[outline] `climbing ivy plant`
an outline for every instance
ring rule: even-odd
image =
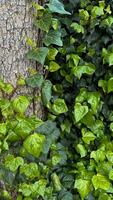
[[[39,47],[32,39],[28,38],[27,43],[31,48],[27,54],[27,58],[36,62],[43,67],[44,75],[37,72],[30,75],[23,83],[35,90],[40,90],[41,98],[46,111],[44,120],[43,121],[34,116],[27,117],[26,110],[28,108],[33,97],[29,96],[19,96],[15,98],[10,98],[14,88],[9,84],[0,81],[1,96],[0,103],[1,116],[0,129],[1,166],[0,171],[0,184],[1,192],[0,194],[2,199],[12,199],[23,200],[34,200],[38,199],[45,200],[92,200],[96,199],[101,200],[113,200],[113,68],[113,46],[112,42],[113,38],[113,1],[67,0],[68,1],[58,0],[51,0],[43,6],[36,3],[32,4],[34,16],[34,26],[41,30],[43,34],[43,46]],[[18,82],[23,84],[22,80]]]

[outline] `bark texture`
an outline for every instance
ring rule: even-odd
[[[27,71],[28,67],[33,66],[31,67],[36,67],[36,63],[32,63],[27,60],[25,56],[25,55],[28,50],[28,48],[25,42],[25,37],[27,36],[34,39],[37,39],[37,32],[34,30],[33,25],[33,20],[32,13],[30,10],[30,6],[32,1],[26,0],[0,0],[0,77],[4,79],[5,81],[10,82],[15,86],[16,84],[17,75],[20,74],[25,76],[26,78],[27,74]],[[32,106],[32,112],[39,113],[37,114],[41,116],[41,109],[40,105],[37,105],[37,107]],[[24,89],[24,91],[28,91]],[[38,2],[38,0],[35,1]],[[33,110],[36,109],[35,111]]]

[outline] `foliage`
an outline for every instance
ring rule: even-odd
[[[34,116],[28,117],[25,112],[33,98],[24,95],[11,99],[9,99],[14,89],[11,85],[0,81],[1,98],[0,99],[1,122],[0,127],[0,139],[1,161],[0,178],[3,183],[1,190],[1,199],[11,199],[12,192],[17,194],[17,200],[25,199],[24,200],[40,199],[47,200],[71,200],[75,199],[90,200],[96,199],[101,200],[113,200],[113,110],[113,72],[112,68],[113,64],[113,47],[112,43],[113,23],[113,1],[67,0],[68,1],[58,0],[50,0],[44,7],[33,2],[33,9],[35,13],[35,20],[34,25],[43,31],[43,47],[37,47],[30,38],[28,42],[31,48],[27,55],[27,57],[41,64],[46,72],[44,77],[38,73],[27,78],[25,81],[27,85],[34,89],[40,90],[41,95],[44,106],[47,111],[45,122]]]

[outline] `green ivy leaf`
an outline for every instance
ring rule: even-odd
[[[43,15],[40,20],[39,18],[35,23],[36,26],[42,30],[46,32],[48,32],[50,28],[52,21],[52,17],[51,13],[50,13],[47,11],[46,10],[43,14]]]
[[[33,49],[31,50],[27,53],[27,57],[28,59],[36,61],[42,64],[43,65],[45,61],[46,57],[48,53],[48,48],[46,47],[41,47],[37,49]]]
[[[79,122],[88,112],[88,106],[83,105],[79,103],[76,103],[74,107],[74,115],[76,122]]]
[[[23,144],[23,145],[27,152],[34,156],[35,157],[39,157],[42,151],[45,140],[45,136],[41,134],[35,133],[27,137]]]
[[[26,110],[30,104],[29,98],[26,96],[18,96],[20,97],[16,97],[13,101],[12,103],[13,105],[13,109],[17,112],[23,114]]]
[[[103,162],[104,161],[106,156],[105,147],[102,147],[100,148],[96,151],[92,151],[90,157],[95,159],[96,162],[100,162],[98,161]]]
[[[26,78],[26,80],[25,80],[27,85],[33,88],[37,88],[41,89],[42,84],[44,81],[43,75],[39,74],[36,74],[30,77]]]
[[[32,189],[31,185],[28,185],[27,183],[24,183],[20,184],[19,188],[19,192],[21,192],[25,197],[29,197],[32,193]]]
[[[5,167],[9,169],[11,170],[9,171],[15,172],[18,168],[18,167],[23,165],[24,163],[24,159],[22,157],[18,157],[14,158],[14,156],[9,154],[5,159]]]
[[[46,138],[43,149],[43,153],[47,154],[52,144],[53,143],[57,140],[60,134],[60,132],[56,125],[56,123],[49,120],[45,122],[34,131],[44,134],[46,137]]]
[[[74,188],[76,188],[79,192],[82,199],[83,199],[88,196],[88,195],[90,192],[90,184],[89,180],[88,180],[79,179],[75,180]]]
[[[60,69],[60,65],[57,63],[53,61],[52,60],[49,64],[49,68],[47,69],[51,72],[54,72],[59,70]]]
[[[58,46],[63,46],[63,43],[61,37],[61,32],[52,30],[50,30],[48,34],[47,33],[44,39],[44,43],[47,47],[48,46],[52,44],[54,44]]]
[[[81,158],[85,157],[87,154],[87,152],[85,148],[82,144],[78,144],[77,146],[77,150],[80,154]]]
[[[106,177],[100,174],[96,174],[98,175],[94,175],[92,179],[93,187],[94,185],[95,190],[99,189],[108,190],[110,186],[110,182],[106,179]]]
[[[113,152],[110,152],[110,151],[106,153],[106,156],[109,162],[112,163],[113,163]]]
[[[94,6],[92,10],[91,9],[91,13],[92,17],[95,17],[104,15],[104,11],[102,7]]]
[[[96,136],[90,131],[83,131],[82,129],[82,140],[85,142],[83,143],[90,144],[90,142],[95,140]]]
[[[81,25],[75,22],[74,21],[71,25],[72,28],[78,33],[83,33],[84,35],[84,27]]]
[[[60,14],[64,14],[69,15],[71,14],[64,9],[64,5],[58,0],[50,0],[49,4],[47,4],[50,10],[50,11],[54,13],[54,12]]]
[[[55,100],[53,105],[52,106],[52,111],[57,115],[64,113],[66,113],[68,110],[67,106],[64,100],[65,99],[61,99],[59,98]]]
[[[107,92],[107,81],[105,80],[99,80],[98,85],[99,87],[103,87],[102,88],[105,93]]]
[[[72,69],[72,73],[77,77],[78,77],[79,80],[83,74],[85,74],[92,75],[95,71],[96,67],[95,69],[95,65],[87,63],[86,64],[75,67]]]
[[[49,80],[45,80],[47,81],[43,81],[45,82],[43,83],[41,93],[43,102],[45,106],[49,103],[52,96],[52,84]]]
[[[20,167],[20,172],[21,174],[25,174],[27,178],[32,179],[33,179],[39,176],[39,172],[38,165],[35,163],[28,163],[30,164],[25,164],[21,166]]]
[[[90,104],[92,109],[94,113],[97,113],[97,111],[99,107],[100,103],[100,93],[98,92],[88,92],[87,100],[89,104]]]
[[[55,48],[49,48],[49,51],[47,57],[49,60],[55,60],[56,55],[58,54],[58,50]]]
[[[108,80],[107,85],[107,93],[113,92],[113,77],[112,77]]]

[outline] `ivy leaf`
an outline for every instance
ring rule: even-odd
[[[90,131],[83,131],[82,129],[82,136],[83,134],[82,139],[84,142],[84,143],[89,144],[90,144],[90,142],[95,140],[96,136]]]
[[[49,65],[49,69],[47,69],[51,72],[54,72],[59,70],[60,69],[60,65],[57,63],[53,61],[51,61]]]
[[[90,104],[92,109],[94,112],[95,113],[97,113],[97,110],[100,104],[99,105],[100,101],[100,93],[98,92],[89,92],[87,98],[88,103]]]
[[[104,12],[102,7],[94,6],[91,12],[92,17],[95,17],[104,15]]]
[[[37,158],[38,156],[39,158],[40,154],[42,151],[45,140],[45,136],[41,134],[35,133],[27,137],[23,144],[23,145],[27,152],[31,154],[32,155]]]
[[[71,24],[71,27],[78,33],[83,33],[84,35],[84,27],[81,25],[75,22]]]
[[[48,34],[47,33],[44,39],[44,43],[47,47],[48,46],[52,44],[54,44],[58,46],[63,46],[63,43],[61,37],[61,32],[53,30],[50,30]]]
[[[47,57],[49,60],[55,60],[56,55],[58,54],[58,50],[55,48],[49,48],[49,51]]]
[[[27,53],[27,57],[28,59],[36,61],[43,65],[45,61],[46,57],[48,53],[48,48],[46,47],[41,47],[37,49],[33,49],[31,50]]]
[[[21,183],[23,184],[20,184],[19,188],[19,192],[21,192],[25,197],[29,197],[32,193],[32,189],[30,184],[25,183]]]
[[[18,157],[14,158],[14,156],[9,154],[5,159],[5,167],[9,169],[11,170],[9,171],[15,172],[18,168],[18,167],[23,165],[24,163],[24,161],[22,157]]]
[[[20,97],[16,97],[13,101],[12,103],[13,105],[13,109],[17,112],[23,114],[26,110],[30,104],[29,98],[26,96],[18,96]]]
[[[64,100],[65,99],[61,99],[59,98],[55,100],[53,105],[52,106],[52,111],[57,115],[64,113],[66,113],[68,110],[67,106]]]
[[[112,77],[108,80],[107,85],[107,93],[113,92],[113,77]]]
[[[105,80],[99,80],[98,85],[99,87],[103,87],[102,88],[105,93],[107,92],[107,81]]]
[[[43,14],[43,15],[40,20],[39,18],[35,23],[36,26],[42,30],[46,32],[48,32],[50,28],[50,26],[52,22],[52,17],[51,13],[50,13],[47,11],[46,10]]]
[[[110,151],[106,153],[106,156],[109,162],[113,163],[113,152],[110,152]]]
[[[85,148],[82,144],[78,144],[77,146],[77,150],[80,154],[81,158],[85,157],[87,154],[87,152]]]
[[[43,81],[45,82],[43,83],[41,93],[43,102],[45,106],[48,104],[51,98],[52,94],[52,84],[49,80],[45,80],[47,81]]]
[[[94,175],[92,179],[93,187],[94,185],[95,190],[99,189],[108,190],[110,186],[110,182],[105,178],[106,177],[100,174],[96,174],[98,175]]]
[[[75,180],[74,188],[76,188],[79,192],[82,199],[83,199],[88,196],[88,195],[90,192],[90,184],[89,180],[88,180],[79,179]]]
[[[80,79],[82,75],[82,74],[86,74],[91,75],[94,73],[96,68],[95,69],[95,65],[87,63],[86,64],[75,67],[72,69],[72,73],[77,77],[79,78],[77,79]]]
[[[35,131],[45,135],[46,137],[45,143],[43,148],[43,152],[46,154],[48,153],[50,146],[51,148],[52,143],[54,143],[58,138],[60,134],[60,132],[56,125],[56,123],[49,120],[45,122],[35,130]]]
[[[42,84],[44,81],[43,75],[39,74],[36,74],[30,77],[26,78],[26,80],[25,80],[27,85],[33,88],[37,88],[41,89]]]
[[[88,112],[88,106],[83,105],[79,103],[76,103],[74,107],[74,115],[76,122],[79,122]]]
[[[20,172],[21,174],[25,174],[27,178],[31,179],[35,179],[34,178],[39,176],[39,172],[38,165],[35,163],[28,163],[30,164],[25,164],[20,167]]]
[[[95,159],[96,162],[100,162],[99,161],[101,162],[105,160],[106,152],[105,154],[105,149],[106,148],[102,147],[100,148],[96,151],[92,151],[90,157]]]
[[[0,123],[0,138],[3,136],[5,136],[7,131],[6,123]]]
[[[107,17],[107,18],[103,20],[101,24],[106,26],[111,27],[113,23],[113,17],[111,16]]]
[[[71,14],[64,9],[64,5],[58,0],[50,0],[50,2],[51,3],[47,4],[50,10],[50,11],[54,13],[54,12],[60,14],[64,14],[69,15]]]

